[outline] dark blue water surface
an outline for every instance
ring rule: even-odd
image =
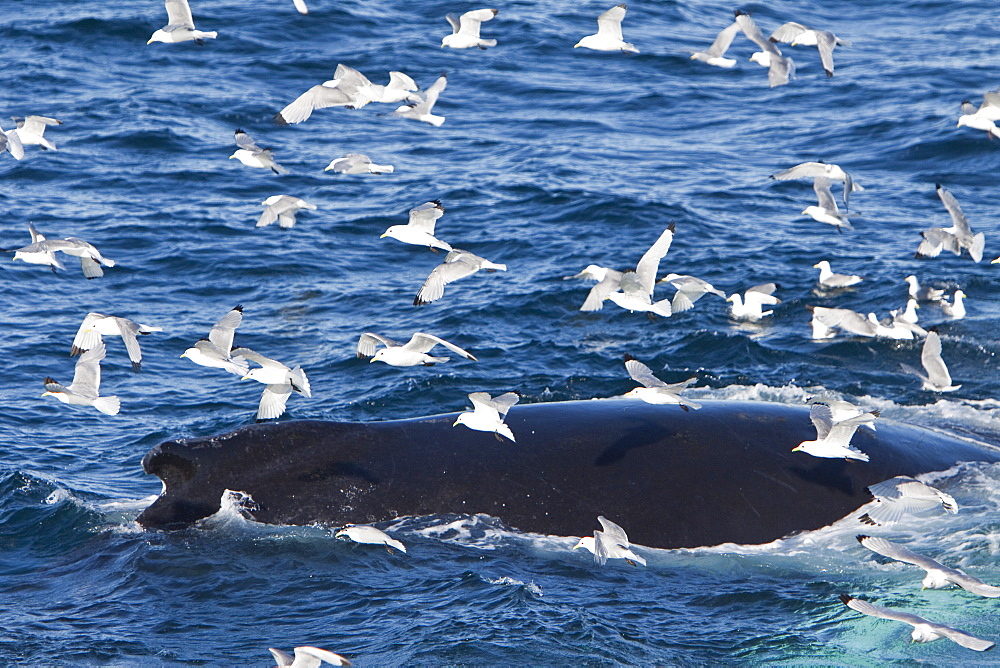
[[[410,549],[405,556],[336,541],[326,527],[261,527],[228,508],[196,529],[167,534],[140,530],[132,520],[161,488],[139,465],[147,449],[167,438],[216,434],[253,421],[261,386],[178,357],[227,310],[245,305],[237,342],[307,371],[314,397],[291,396],[286,419],[381,420],[462,410],[472,391],[518,391],[524,403],[616,396],[633,388],[621,360],[629,352],[670,382],[697,376],[693,397],[800,403],[826,389],[896,419],[995,445],[1000,443],[1000,317],[997,206],[1000,142],[956,124],[960,104],[998,86],[995,6],[977,1],[782,1],[745,5],[766,33],[788,20],[830,30],[854,43],[835,50],[836,75],[826,78],[814,47],[789,47],[799,78],[773,90],[742,35],[729,50],[739,65],[726,71],[688,59],[729,22],[736,6],[718,2],[630,3],[623,32],[642,52],[632,56],[572,49],[610,3],[521,0],[504,4],[481,32],[500,43],[489,50],[441,50],[446,14],[478,7],[444,2],[310,0],[310,15],[296,14],[290,0],[191,0],[197,26],[220,34],[203,44],[145,44],[167,16],[159,1],[7,0],[0,18],[1,116],[40,114],[64,121],[46,132],[59,152],[30,147],[22,163],[0,154],[1,247],[26,246],[28,221],[49,237],[82,236],[118,264],[88,282],[71,256],[65,272],[0,259],[4,313],[0,429],[0,659],[7,665],[269,665],[268,646],[320,645],[363,664],[624,664],[801,663],[865,665],[919,661],[942,665],[990,660],[953,643],[911,644],[905,626],[862,617],[843,607],[835,595],[845,590],[997,639],[997,603],[951,590],[921,592],[916,569],[875,561],[855,544],[856,521],[760,548],[739,546],[690,551],[644,550],[649,567],[597,566],[566,537],[528,536],[505,530],[492,518],[409,518],[390,528]],[[708,294],[689,312],[654,321],[613,306],[581,314],[589,283],[561,279],[592,263],[623,268],[633,264],[672,220],[677,234],[659,269],[706,278],[728,294],[775,280],[782,303],[759,325],[732,321],[723,300]],[[905,304],[908,273],[934,286],[967,292],[968,317],[952,322],[933,304],[919,310],[922,325],[937,324],[958,392],[928,393],[899,364],[919,364],[921,342],[849,338],[811,341],[807,305],[839,306],[883,316]],[[917,549],[1000,584],[1000,468],[967,464],[932,478],[963,506],[958,516],[907,519],[898,529]],[[434,111],[448,118],[440,128],[392,116],[393,104],[319,110],[303,125],[279,128],[270,117],[309,87],[331,78],[341,62],[384,84],[389,70],[403,70],[425,88],[446,71],[449,83]],[[71,340],[88,311],[116,314],[165,329],[142,340],[143,372],[133,374],[120,339],[108,339],[100,391],[122,399],[117,417],[40,398],[43,377],[72,380]],[[442,256],[378,236],[430,198],[444,203],[437,236],[510,268],[448,284],[442,301],[415,308],[412,297]],[[798,214],[815,200],[808,181],[771,182],[769,175],[808,159],[839,163],[866,188],[851,199],[855,230],[843,233]],[[432,332],[473,352],[479,360],[400,369],[356,359],[355,344],[365,330],[404,340],[414,331]],[[934,183],[948,187],[986,242],[986,259],[913,257],[923,228],[950,225]],[[254,228],[263,198],[291,194],[318,205],[290,230]],[[231,160],[234,130],[242,127],[291,171],[281,176]],[[392,175],[349,176],[322,171],[331,160],[352,151],[396,167]],[[853,290],[817,294],[814,263],[867,278]]]

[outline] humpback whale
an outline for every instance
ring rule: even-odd
[[[700,410],[687,412],[675,405],[653,405],[638,400],[617,398],[513,406],[506,419],[519,440],[502,442],[489,433],[452,428],[458,414],[365,423],[293,421],[249,425],[215,437],[171,440],[153,447],[142,460],[143,471],[161,477],[165,491],[136,518],[141,526],[152,529],[184,528],[218,511],[225,489],[248,493],[255,502],[249,512],[257,522],[277,524],[373,524],[401,517],[443,514],[488,514],[521,531],[554,535],[590,535],[595,516],[607,516],[628,528],[632,542],[650,547],[673,548],[769,542],[796,532],[821,528],[846,516],[871,499],[866,486],[897,476],[945,470],[962,461],[1000,461],[1000,449],[954,438],[933,431],[880,419],[877,432],[858,430],[852,443],[871,456],[869,462],[817,458],[791,449],[815,435],[807,407],[760,402],[706,401]]]

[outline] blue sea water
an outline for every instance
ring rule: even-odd
[[[744,4],[766,33],[791,19],[852,40],[835,51],[836,75],[827,79],[812,47],[787,47],[798,65],[798,79],[772,90],[742,35],[729,50],[739,65],[726,71],[689,60],[689,51],[708,47],[737,7],[720,1],[630,3],[623,32],[642,52],[631,56],[571,48],[611,3],[521,0],[504,4],[481,32],[500,43],[490,50],[441,50],[447,13],[477,8],[441,2],[309,0],[311,14],[298,15],[289,0],[191,0],[197,26],[220,34],[202,45],[144,43],[167,19],[158,1],[7,0],[0,21],[2,116],[40,114],[64,121],[46,132],[59,151],[29,147],[22,163],[0,153],[1,247],[26,246],[28,221],[49,237],[82,236],[118,263],[99,280],[85,281],[72,257],[65,272],[0,259],[4,320],[0,429],[0,657],[3,665],[270,665],[266,647],[322,646],[364,665],[427,664],[972,664],[991,660],[949,642],[913,645],[904,626],[857,616],[836,599],[843,590],[997,639],[997,603],[952,590],[920,591],[916,569],[875,560],[856,544],[854,520],[768,545],[643,551],[650,565],[598,567],[567,538],[509,532],[492,517],[407,518],[391,528],[410,550],[405,556],[334,541],[331,527],[261,527],[228,507],[195,529],[173,533],[142,531],[133,520],[161,489],[139,466],[147,449],[168,438],[216,434],[252,422],[261,387],[178,357],[228,309],[245,305],[237,342],[308,371],[314,398],[291,397],[285,419],[378,420],[461,411],[472,391],[518,391],[525,403],[608,397],[632,389],[621,356],[632,353],[669,382],[697,376],[693,397],[802,403],[823,390],[882,411],[882,418],[936,429],[988,445],[1000,445],[1000,313],[996,194],[1000,142],[956,124],[959,103],[998,86],[995,6],[976,1],[784,1]],[[563,279],[591,263],[621,268],[635,263],[671,220],[677,235],[659,270],[697,275],[729,293],[774,280],[782,303],[759,325],[733,322],[723,301],[708,294],[689,312],[653,321],[610,305],[593,314],[579,311],[590,284]],[[905,305],[905,275],[968,295],[968,317],[951,322],[932,304],[920,309],[921,324],[937,324],[958,392],[933,395],[898,367],[919,362],[920,342],[859,339],[810,340],[808,304],[879,313]],[[957,497],[960,514],[907,519],[894,535],[931,556],[1000,584],[1000,466],[966,464],[926,479]],[[444,71],[449,83],[434,111],[448,118],[440,128],[391,116],[393,106],[319,110],[302,125],[278,128],[270,117],[308,88],[331,77],[341,62],[384,84],[389,70],[403,70],[425,88]],[[122,398],[117,417],[40,398],[43,376],[71,380],[70,342],[88,311],[110,312],[165,329],[142,340],[143,372],[132,373],[120,339],[108,340],[100,390]],[[510,268],[449,284],[440,302],[412,307],[417,289],[442,256],[378,236],[430,198],[444,203],[437,236]],[[840,163],[866,188],[852,197],[855,230],[842,233],[798,214],[815,200],[809,182],[771,182],[769,175],[808,159]],[[355,359],[356,338],[365,330],[404,340],[414,331],[430,331],[473,352],[479,360],[400,369]],[[951,255],[915,260],[921,229],[950,224],[934,183],[948,187],[987,242],[984,263]],[[254,228],[264,197],[292,194],[317,204],[290,230]],[[235,128],[243,128],[291,171],[282,177],[229,160]],[[396,167],[392,175],[348,176],[322,171],[329,161],[352,151]],[[815,262],[867,278],[855,290],[817,294]]]

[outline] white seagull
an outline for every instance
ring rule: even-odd
[[[938,589],[954,584],[978,596],[989,598],[1000,598],[1000,587],[987,584],[977,578],[967,575],[963,571],[946,567],[935,560],[912,551],[902,545],[877,537],[858,535],[857,539],[862,546],[880,555],[925,569],[926,574],[922,581],[923,588]]]
[[[314,110],[337,106],[353,109],[361,108],[370,102],[393,103],[414,98],[414,92],[419,89],[413,79],[404,73],[395,71],[389,73],[390,80],[387,85],[374,84],[367,77],[357,70],[344,64],[338,64],[333,79],[314,86],[301,95],[272,118],[279,125],[285,125],[301,123],[308,119]]]
[[[630,355],[626,354],[624,363],[631,379],[643,385],[628,392],[623,396],[638,398],[647,403],[659,405],[670,404],[676,404],[686,411],[690,409],[699,409],[702,405],[680,396],[681,392],[697,381],[696,377],[678,383],[668,384],[654,376],[650,368]]]
[[[634,44],[624,42],[621,25],[626,13],[626,4],[618,4],[597,17],[598,30],[596,34],[586,36],[573,46],[574,48],[581,47],[602,51],[618,51],[628,53],[640,53]]]
[[[469,400],[473,403],[474,410],[470,412],[462,412],[452,426],[464,425],[474,430],[494,433],[498,441],[502,441],[501,435],[515,443],[514,436],[510,428],[504,421],[509,409],[518,402],[519,396],[512,391],[493,398],[486,392],[476,392],[468,395]]]
[[[780,50],[770,41],[765,37],[750,15],[739,10],[735,11],[735,20],[748,39],[757,44],[763,51],[753,53],[750,60],[768,68],[769,87],[774,87],[787,84],[791,78],[795,78],[795,64],[791,58],[783,56]]]
[[[276,163],[273,158],[272,149],[263,149],[256,145],[247,133],[241,129],[236,129],[235,134],[235,141],[239,148],[231,155],[230,159],[236,158],[245,166],[270,169],[277,174],[285,174],[289,171]]]
[[[277,664],[276,668],[320,668],[323,662],[337,666],[352,666],[351,661],[337,654],[319,648],[308,646],[294,647],[294,656],[290,655],[283,651],[275,648],[268,648]],[[298,4],[302,0],[296,0]]]
[[[711,293],[725,299],[727,295],[722,291],[717,289],[706,281],[692,276],[671,273],[659,281],[668,283],[677,289],[671,303],[671,311],[675,314],[688,310],[693,307],[694,303],[706,293]]]
[[[711,46],[704,51],[693,51],[690,58],[715,66],[723,68],[730,68],[734,67],[737,61],[731,58],[725,58],[724,55],[730,46],[737,32],[741,31],[738,23],[735,22],[725,28],[719,33]]]
[[[389,547],[394,548],[406,554],[406,549],[403,543],[396,539],[391,538],[389,535],[373,526],[369,525],[362,525],[348,524],[335,533],[335,538],[340,538],[347,539],[360,544],[369,544],[382,545],[386,546],[387,552]]]
[[[639,564],[646,566],[646,560],[632,551],[628,538],[624,530],[618,525],[602,516],[597,517],[603,530],[595,530],[594,535],[581,538],[573,549],[585,549],[593,553],[595,562],[603,567],[609,559],[623,559],[632,566]]]
[[[365,332],[359,339],[357,346],[357,358],[371,358],[370,362],[380,361],[390,365],[399,367],[420,365],[429,366],[450,361],[448,357],[435,357],[428,354],[436,345],[440,345],[472,361],[478,361],[475,356],[461,348],[436,336],[420,332],[414,333],[406,344],[400,344],[393,340],[373,333]],[[376,347],[379,342],[385,347],[376,351]]]
[[[933,330],[928,332],[923,345],[921,355],[921,363],[925,371],[926,375],[913,367],[905,364],[900,364],[904,371],[911,373],[921,378],[923,382],[922,389],[937,392],[950,392],[959,389],[962,385],[952,385],[952,380],[950,374],[941,354],[941,343],[939,334]]]
[[[299,198],[287,195],[273,195],[264,200],[261,205],[265,207],[258,220],[255,227],[263,227],[268,226],[277,221],[282,229],[292,228],[296,222],[296,215],[301,209],[316,210],[316,206]]]
[[[864,524],[885,526],[895,524],[906,514],[923,512],[939,506],[949,513],[954,514],[958,512],[958,505],[954,498],[946,493],[907,476],[899,476],[869,486],[868,491],[873,495],[875,505],[858,519]]]
[[[445,88],[447,84],[447,74],[442,74],[425,92],[416,94],[417,101],[398,107],[393,114],[402,117],[425,122],[437,127],[443,124],[445,120],[444,116],[434,115],[431,111],[437,101],[440,94]]]
[[[192,13],[187,0],[166,0],[165,5],[168,16],[168,21],[167,25],[153,33],[147,44],[155,42],[174,43],[193,40],[200,44],[203,39],[215,39],[218,33],[214,31],[206,32],[195,29]]]
[[[434,268],[418,292],[413,302],[416,306],[423,305],[433,302],[443,297],[445,285],[473,274],[482,269],[490,271],[507,271],[507,265],[491,262],[470,252],[459,249],[452,249],[445,257],[443,262]]]
[[[962,114],[958,120],[956,127],[966,126],[975,129],[987,132],[991,139],[995,137],[1000,137],[1000,129],[996,126],[995,121],[1000,120],[1000,91],[986,93],[981,105],[978,109],[968,100],[963,101],[961,107]]]
[[[56,150],[55,145],[43,136],[46,126],[53,125],[61,125],[62,121],[48,117],[33,115],[25,118],[17,117],[12,117],[17,125],[17,129],[11,131],[11,134],[16,134],[21,142],[22,146],[33,145],[37,145],[46,150]]]
[[[946,637],[964,647],[978,651],[985,651],[990,649],[994,646],[993,642],[978,638],[961,631],[923,618],[913,614],[895,611],[885,607],[876,605],[864,600],[855,598],[841,593],[840,598],[843,603],[852,609],[867,615],[907,623],[914,627],[910,637],[916,642],[927,642]]]
[[[311,399],[310,385],[303,369],[299,366],[291,369],[280,362],[266,357],[248,348],[237,348],[232,351],[233,355],[260,365],[260,367],[248,370],[241,380],[253,379],[265,385],[256,416],[257,421],[278,418],[285,412],[287,401],[293,390]]]
[[[141,367],[142,356],[137,336],[163,331],[162,328],[138,323],[126,318],[93,312],[89,312],[86,316],[73,340],[70,355],[75,356],[92,349],[103,341],[102,336],[110,336],[117,335],[121,336],[129,356],[133,370],[138,372]]]
[[[834,421],[833,412],[828,405],[821,403],[814,403],[810,410],[810,418],[817,432],[816,440],[802,442],[791,451],[801,451],[816,457],[854,459],[868,462],[870,456],[849,444],[858,426],[873,424],[880,412],[874,411],[839,421]]]
[[[293,3],[296,9],[299,13],[304,15],[308,14],[308,8],[306,4],[305,0],[293,0]]]
[[[953,296],[953,302],[949,303],[946,299],[941,301],[940,305],[943,313],[950,318],[955,319],[960,319],[965,317],[966,313],[966,308],[963,301],[967,296],[961,289],[957,289]]]
[[[813,329],[812,339],[819,339],[833,338],[837,329],[853,335],[868,337],[876,337],[876,324],[867,317],[850,309],[807,306],[806,308],[812,312],[811,325]]]
[[[833,272],[830,264],[828,260],[823,260],[812,266],[821,270],[818,281],[821,286],[827,288],[841,288],[851,286],[861,282],[863,278],[856,275],[846,275]]]
[[[102,413],[109,415],[115,415],[119,412],[120,404],[117,396],[99,396],[100,376],[100,362],[105,356],[105,347],[102,341],[97,343],[94,347],[80,356],[76,363],[73,381],[69,386],[65,387],[58,383],[52,377],[46,377],[43,382],[46,390],[41,396],[53,396],[63,403],[71,405],[86,406],[92,406]]]
[[[956,255],[960,255],[963,249],[967,250],[971,258],[977,263],[981,261],[985,242],[984,233],[973,234],[966,218],[954,196],[940,185],[936,184],[937,192],[952,220],[952,226],[948,228],[931,228],[921,233],[923,238],[916,252],[916,257],[935,257],[943,250],[948,250]]]
[[[843,201],[846,209],[849,209],[849,197],[852,192],[861,192],[865,189],[859,184],[845,171],[839,165],[822,162],[805,162],[771,175],[770,179],[779,180],[814,179],[814,189],[816,177],[825,177],[833,181],[844,181]]]
[[[379,238],[390,237],[409,244],[427,246],[432,249],[439,248],[448,251],[453,250],[449,244],[434,237],[436,221],[444,214],[444,208],[439,200],[432,200],[409,210],[409,219],[407,224],[390,226]]]
[[[371,174],[380,175],[384,173],[390,173],[394,172],[394,166],[390,165],[380,165],[372,162],[368,155],[357,153],[349,153],[342,157],[331,161],[324,171],[333,171],[337,173],[350,174]]]
[[[654,243],[641,257],[635,269],[623,272],[619,282],[618,290],[607,295],[607,298],[619,306],[632,312],[638,311],[668,317],[672,314],[671,300],[667,299],[655,302],[652,301],[660,261],[668,253],[674,235],[675,225],[672,221]]]
[[[480,26],[482,22],[492,20],[498,13],[498,9],[479,9],[466,12],[459,17],[454,14],[448,14],[446,18],[453,30],[453,34],[445,36],[442,41],[442,47],[461,49],[476,47],[483,49],[497,45],[496,39],[480,39]]]
[[[928,286],[921,286],[918,281],[915,275],[909,275],[904,280],[908,285],[908,291],[911,299],[919,301],[940,301],[944,298],[945,291],[941,289],[932,288]]]
[[[758,320],[773,313],[772,310],[762,310],[763,305],[776,305],[781,301],[772,293],[778,288],[774,282],[757,285],[747,289],[742,296],[738,292],[731,295],[726,299],[733,304],[730,309],[732,317],[739,319]]]
[[[82,272],[87,279],[101,278],[104,274],[101,264],[110,267],[115,266],[115,262],[104,257],[97,248],[88,242],[75,237],[68,237],[64,239],[48,239],[40,233],[29,222],[29,232],[33,242],[27,246],[15,251],[14,260],[20,259],[28,263],[49,265],[52,270],[65,268],[54,256],[54,251],[60,251],[80,258]]]
[[[833,50],[836,45],[847,46],[851,45],[850,41],[839,38],[831,32],[810,29],[800,23],[789,22],[784,24],[774,31],[769,39],[773,42],[789,43],[793,46],[801,45],[810,46],[817,46],[823,67],[828,77],[832,77],[834,73]]]
[[[248,365],[245,359],[231,354],[235,330],[242,322],[243,305],[237,305],[212,326],[207,338],[197,341],[193,347],[187,349],[180,357],[185,357],[197,364],[209,367],[221,368],[240,376],[244,376],[248,370]]]

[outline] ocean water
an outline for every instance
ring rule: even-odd
[[[855,520],[766,545],[642,551],[649,567],[598,566],[567,537],[524,535],[487,516],[406,518],[389,529],[409,546],[406,556],[335,541],[332,528],[255,525],[230,506],[190,531],[144,532],[132,521],[161,489],[139,464],[147,449],[167,438],[216,434],[252,422],[261,387],[178,357],[230,308],[244,304],[237,343],[308,371],[313,397],[292,396],[284,419],[378,420],[461,411],[472,391],[519,391],[523,403],[616,396],[633,388],[621,360],[629,352],[670,382],[697,376],[693,397],[801,403],[823,391],[881,410],[886,419],[933,428],[989,446],[1000,446],[1000,274],[996,195],[1000,142],[956,124],[960,102],[997,88],[995,21],[987,2],[961,1],[719,3],[662,1],[630,4],[623,32],[642,52],[631,56],[572,48],[611,3],[524,0],[503,4],[481,33],[500,42],[491,50],[441,50],[447,13],[477,8],[441,2],[309,0],[312,13],[299,16],[289,0],[191,0],[197,26],[220,34],[202,44],[144,44],[167,17],[158,1],[8,0],[0,17],[2,116],[40,114],[64,121],[46,132],[59,151],[29,147],[22,163],[0,153],[1,247],[26,246],[28,221],[49,237],[82,236],[118,264],[89,282],[71,257],[62,273],[0,257],[4,323],[0,426],[0,658],[4,665],[98,666],[271,665],[267,647],[321,646],[365,665],[434,664],[973,664],[992,660],[947,641],[914,645],[905,626],[856,615],[836,599],[842,591],[998,639],[997,603],[955,590],[921,591],[917,569],[876,559],[855,543]],[[707,294],[692,311],[653,321],[610,305],[595,314],[578,311],[591,285],[564,279],[591,263],[621,268],[634,264],[671,220],[677,235],[659,270],[701,276],[728,294],[775,280],[782,303],[759,325],[733,321],[722,299]],[[887,535],[992,583],[1000,583],[1000,466],[965,464],[926,478],[958,499],[959,514],[909,518]],[[929,394],[898,365],[919,363],[920,342],[845,338],[811,341],[806,304],[885,314],[905,304],[908,273],[928,284],[967,293],[968,317],[952,322],[931,304],[920,309],[921,325],[937,325],[958,392]],[[278,128],[270,117],[309,87],[330,78],[342,62],[384,84],[389,70],[403,70],[425,88],[445,71],[449,82],[434,111],[448,118],[440,128],[391,116],[393,105],[318,110],[304,125]],[[772,90],[742,35],[730,48],[739,65],[726,71],[689,60],[689,51],[707,47],[739,6],[768,33],[787,20],[827,29],[854,43],[835,50],[836,76],[827,79],[813,47],[787,47],[798,65],[798,79]],[[132,373],[120,339],[108,339],[100,390],[122,400],[114,418],[40,397],[45,375],[69,383],[71,339],[88,311],[116,314],[165,329],[142,339],[142,372]],[[441,256],[378,235],[430,198],[443,202],[438,237],[509,267],[449,284],[441,301],[415,308],[411,299]],[[866,188],[851,198],[855,230],[842,233],[798,214],[815,200],[809,182],[772,182],[767,176],[808,159],[839,163]],[[414,331],[429,331],[472,351],[479,360],[400,369],[355,359],[356,338],[365,330],[404,340]],[[923,229],[950,224],[934,183],[948,187],[987,242],[983,264],[963,257],[913,258]],[[289,230],[254,227],[264,197],[291,194],[318,205]],[[291,172],[280,176],[231,161],[234,129],[243,128]],[[331,160],[352,151],[396,167],[392,175],[348,176],[322,171]],[[853,290],[818,294],[814,263],[867,278]]]

